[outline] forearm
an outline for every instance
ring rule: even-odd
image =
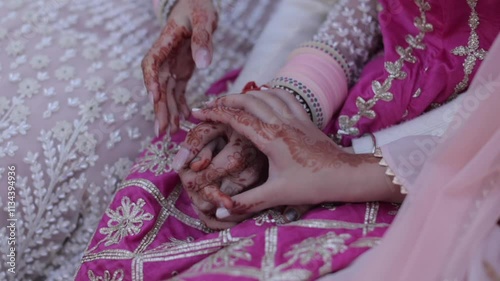
[[[325,173],[325,177],[328,177],[327,184],[324,189],[324,198],[328,197],[328,201],[355,202],[383,201],[388,202],[402,202],[405,197],[400,191],[400,186],[394,184],[389,176],[385,174],[386,169],[378,164],[380,159],[370,154],[362,154],[358,155],[346,154],[346,161],[339,167],[332,167]]]

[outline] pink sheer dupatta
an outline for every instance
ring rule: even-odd
[[[500,101],[500,70],[497,65],[500,54],[500,37],[498,37],[481,66],[471,86],[460,103],[458,109],[448,130],[442,138],[428,137],[408,137],[394,142],[382,147],[384,157],[396,174],[404,179],[409,193],[397,217],[382,240],[381,244],[364,255],[348,268],[336,274],[325,277],[321,280],[403,280],[407,281],[460,280],[499,280],[500,272],[500,232],[497,223],[500,216],[500,123],[499,115]],[[499,251],[492,254],[492,249]]]

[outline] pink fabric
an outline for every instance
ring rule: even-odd
[[[234,82],[241,72],[241,67],[240,69],[236,69],[231,71],[227,73],[220,79],[214,83],[209,87],[207,91],[207,95],[217,95],[221,93],[227,92],[229,88],[229,85]]]
[[[498,117],[498,109],[500,105],[500,71],[498,67],[498,59],[500,55],[500,36],[477,74],[469,90],[465,95],[451,126],[441,140],[435,141],[435,149],[425,161],[425,165],[413,167],[418,176],[415,180],[410,180],[409,193],[396,219],[384,238],[381,245],[363,257],[345,272],[325,278],[325,280],[373,280],[374,275],[380,280],[424,280],[428,281],[449,280],[488,280],[477,279],[488,275],[487,263],[490,267],[489,272],[491,278],[500,276],[500,251],[493,255],[489,253],[489,249],[498,249],[500,245],[498,220],[500,216],[500,150],[498,146],[500,142],[500,123]],[[409,137],[382,147],[384,155],[391,167],[394,167],[397,175],[401,176],[398,163],[401,156],[408,158],[415,153],[424,153],[412,142],[416,140]]]
[[[159,176],[149,169],[166,162],[176,153],[171,148],[185,138],[185,132],[179,132],[169,141],[166,137],[156,138],[132,168],[132,172],[120,186],[84,254],[81,266],[76,275],[76,280],[101,280],[96,278],[109,276],[108,280],[295,280],[313,280],[325,274],[344,268],[366,251],[377,244],[396,215],[399,205],[386,203],[326,204],[316,207],[295,223],[281,224],[283,218],[278,211],[269,211],[243,222],[229,230],[213,232],[202,225],[192,207],[187,194],[183,190],[177,174],[166,167]],[[221,85],[227,85],[229,75],[219,81]]]
[[[88,280],[89,274],[100,276],[117,273],[124,276],[123,280],[168,280],[178,274],[179,280],[272,280],[265,277],[288,276],[286,280],[313,280],[324,274],[342,269],[371,247],[376,245],[376,241],[382,236],[391,222],[397,210],[397,206],[381,203],[372,222],[365,222],[365,217],[369,209],[369,203],[349,204],[338,206],[334,208],[318,207],[308,213],[298,222],[285,225],[277,225],[274,221],[279,219],[279,214],[267,213],[256,218],[247,220],[227,231],[211,233],[200,224],[191,206],[190,200],[179,184],[177,176],[173,171],[157,177],[151,174],[132,173],[122,185],[100,223],[88,248],[84,254],[82,264],[76,276],[76,280]],[[117,224],[116,219],[112,222],[108,213],[123,213],[129,201],[129,213],[137,213],[136,218],[150,214],[152,219],[144,220],[139,232],[126,232],[126,227],[122,228],[125,235],[118,243],[107,245],[112,239],[108,239],[110,224]],[[179,142],[183,137],[183,133],[173,137]],[[142,199],[145,203],[142,209],[138,207]],[[126,216],[122,216],[121,224],[125,224]],[[162,214],[169,216],[163,221]],[[156,144],[162,140],[157,138]]]
[[[311,48],[301,48],[299,52],[292,53],[291,57],[283,68],[278,72],[277,77],[287,77],[296,79],[306,85],[311,89],[318,101],[322,109],[325,120],[330,120],[335,112],[342,104],[347,94],[347,82],[343,71],[341,67],[333,58],[321,51]]]
[[[377,116],[373,119],[363,115],[355,127],[359,129],[359,134],[343,135],[342,140],[342,145],[350,145],[352,138],[358,137],[368,132],[374,132],[394,124],[417,117],[427,110],[432,103],[444,103],[454,92],[454,88],[464,77],[464,66],[465,56],[453,55],[452,50],[459,46],[467,46],[471,32],[468,22],[471,11],[466,0],[427,0],[430,9],[425,12],[426,21],[433,26],[432,31],[425,33],[422,42],[423,49],[414,48],[412,54],[417,59],[415,63],[404,61],[402,69],[406,74],[406,79],[393,79],[388,92],[393,94],[392,100],[388,101],[379,100],[373,108]],[[421,1],[398,1],[396,5],[390,0],[381,1],[384,8],[379,17],[384,46],[384,56],[372,60],[365,68],[358,83],[351,89],[345,104],[338,115],[352,118],[359,110],[360,101],[368,101],[374,97],[373,80],[382,83],[388,78],[389,74],[385,69],[387,62],[394,62],[402,56],[398,52],[398,46],[405,48],[411,46],[407,41],[410,35],[414,37],[419,34],[419,30],[414,23],[416,17],[422,16],[416,3]],[[477,30],[479,41],[479,47],[488,50],[500,29],[500,22],[497,11],[500,10],[500,2],[493,0],[484,0],[477,3],[476,9],[479,16],[479,23]],[[342,127],[337,115],[335,120],[329,125],[338,133]],[[478,60],[472,71],[471,80],[481,62]],[[416,98],[412,97],[419,89],[422,93]]]

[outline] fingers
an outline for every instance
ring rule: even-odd
[[[179,25],[174,21],[169,21],[164,28],[161,35],[155,42],[142,61],[142,67],[145,85],[149,93],[153,95],[154,102],[158,102],[161,96],[160,83],[160,69],[167,59],[173,48],[179,40],[186,36],[186,31],[184,27]]]
[[[258,149],[265,153],[267,149],[266,148],[262,138],[269,140],[273,138],[273,133],[276,128],[272,125],[264,123],[257,118],[245,111],[238,109],[223,107],[217,107],[213,108],[209,108],[200,110],[193,110],[193,116],[198,119],[204,121],[218,122],[230,126],[233,130],[249,139]]]
[[[211,13],[205,9],[201,7],[193,7],[193,10],[191,16],[192,29],[193,33],[191,40],[192,55],[197,67],[201,69],[205,68],[209,66],[212,60],[213,49],[212,40],[212,35],[216,27],[217,23],[217,18],[215,13]]]
[[[192,192],[188,190],[187,190],[190,199],[193,205],[199,210],[204,213],[208,213],[212,212],[212,214],[218,205],[211,204],[213,203],[204,200],[200,194],[196,192]]]
[[[314,205],[298,205],[296,206],[287,206],[283,212],[284,213],[282,213],[286,223],[296,221],[300,219],[305,213],[314,207]]]
[[[190,115],[191,112],[189,107],[187,104],[185,96],[187,81],[181,80],[177,80],[176,82],[175,89],[175,93],[177,102],[178,110],[182,113],[183,117],[187,119]]]
[[[310,118],[303,105],[296,99],[294,95],[284,90],[278,89],[267,90],[272,92],[273,93],[268,93],[274,95],[287,105],[287,107],[290,111],[292,116],[287,116],[283,113],[283,118],[287,118],[294,117],[299,119],[303,121],[310,121]]]
[[[231,198],[226,194],[221,191],[217,186],[213,185],[208,185],[203,188],[200,193],[203,199],[215,205],[223,208],[230,209],[233,207],[233,202]]]
[[[253,91],[246,94],[233,94],[218,98],[213,103],[209,103],[208,106],[215,104],[216,106],[220,106],[243,110],[253,115],[259,119],[268,121],[273,123],[273,118],[276,118],[276,114],[272,106],[280,107],[281,108],[286,105],[278,99],[270,97],[262,97],[262,92],[257,92]]]
[[[199,211],[196,207],[192,207],[197,214],[200,220],[208,227],[215,230],[221,230],[229,228],[234,226],[237,224],[234,222],[225,222],[217,220],[213,215],[208,215],[204,213]]]
[[[241,220],[242,217],[246,217],[254,213],[273,207],[281,205],[283,196],[283,195],[276,192],[278,190],[273,182],[267,182],[262,185],[239,194],[232,197],[233,207],[229,209],[218,208],[216,214],[217,218],[226,221],[236,221]]]
[[[238,183],[234,182],[234,180],[230,178],[224,178],[222,181],[220,189],[223,193],[229,195],[227,196],[232,196],[237,194],[243,191],[246,188],[240,183]]]
[[[178,171],[186,165],[184,164],[191,162],[196,155],[209,143],[217,138],[226,136],[226,127],[220,124],[206,123],[200,123],[196,127],[189,131],[185,141],[181,144],[181,148],[175,156],[172,163],[172,168],[177,171]]]
[[[224,184],[224,180],[221,186],[221,190],[227,194],[231,196],[235,195],[241,192],[258,184],[261,179],[264,178],[263,172],[263,167],[265,163],[261,163],[266,159],[256,159],[252,164],[243,171],[234,176],[230,176],[227,181],[229,182],[227,188]]]
[[[212,160],[212,157],[221,139],[217,139],[213,140],[206,145],[190,163],[190,169],[195,172],[198,172],[207,168]]]

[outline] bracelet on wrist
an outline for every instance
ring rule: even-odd
[[[315,94],[311,89],[301,82],[295,79],[287,77],[278,77],[273,79],[270,84],[271,88],[275,88],[282,87],[283,89],[287,89],[292,92],[297,99],[304,107],[304,108],[309,115],[311,119],[319,128],[323,128],[324,122],[325,122],[322,108]]]
[[[292,88],[285,86],[277,84],[271,86],[265,85],[259,86],[253,81],[248,81],[242,90],[242,94],[245,94],[251,91],[266,90],[270,88],[273,89],[278,89],[283,90],[289,93],[295,97],[298,102],[302,105],[305,111],[309,116],[312,121],[313,119],[313,115],[311,110],[309,106],[302,96],[294,90]]]

